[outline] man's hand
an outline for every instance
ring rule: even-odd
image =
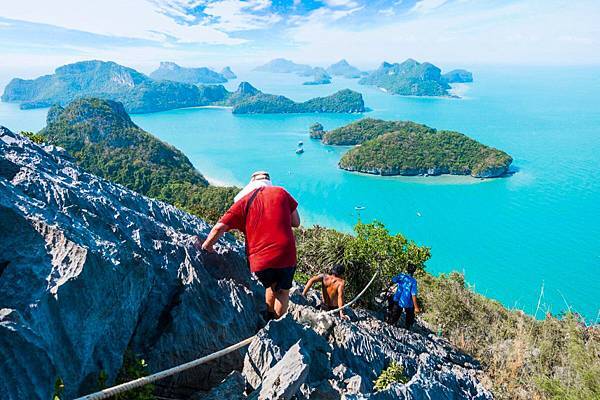
[[[419,306],[416,306],[414,312],[415,310],[416,315],[417,314],[421,313],[421,310]]]
[[[341,319],[346,320],[350,320],[350,317],[344,313],[340,310],[340,314],[339,314]]]
[[[212,243],[211,245],[208,241],[206,241],[202,244],[201,249],[201,250],[205,251],[209,253],[214,253],[215,251],[215,250]]]

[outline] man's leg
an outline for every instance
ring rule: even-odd
[[[406,314],[406,329],[410,329],[413,324],[415,320],[415,315],[414,308],[410,307],[411,308],[404,308],[404,310]]]
[[[273,313],[275,312],[275,303],[276,297],[274,289],[275,285],[274,283],[271,287],[267,287],[265,290],[265,302],[267,307],[267,311]]]
[[[275,292],[275,298],[274,309],[277,319],[284,315],[287,311],[289,303],[289,290],[280,289]]]
[[[393,301],[389,304],[386,317],[386,322],[391,325],[394,325],[399,320],[401,313],[402,309],[399,306],[395,301]]]

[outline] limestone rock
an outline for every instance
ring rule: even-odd
[[[63,378],[67,399],[96,389],[100,370],[108,373],[108,383],[113,384],[127,348],[146,360],[152,372],[158,371],[208,354],[253,335],[261,322],[258,311],[262,306],[262,288],[247,272],[242,245],[231,237],[221,240],[218,255],[202,255],[190,244],[191,235],[206,236],[210,227],[203,221],[164,203],[150,199],[87,173],[73,163],[56,148],[44,148],[4,128],[0,128],[0,357],[0,391],[6,399],[51,398],[56,377]],[[199,367],[161,383],[172,391],[190,387],[209,389],[242,364],[243,349],[208,365]]]

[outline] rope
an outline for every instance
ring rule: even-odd
[[[326,315],[332,314],[352,305],[354,303],[363,295],[373,282],[379,273],[379,270],[377,270],[369,282],[361,292],[351,301],[342,306],[332,310],[325,312]]]
[[[211,354],[166,370],[111,387],[76,399],[74,400],[99,400],[111,397],[123,392],[138,388],[151,383],[186,370],[208,362],[221,357],[248,345],[249,345],[256,336],[252,336],[226,348]],[[380,271],[376,271],[372,278],[362,291],[351,301],[343,306],[325,313],[326,314],[331,314],[349,306],[356,302],[366,291],[370,287]],[[186,255],[189,255],[186,248]]]
[[[167,377],[197,366],[221,357],[245,346],[251,343],[255,336],[252,336],[240,342],[221,350],[206,356],[154,374],[121,384],[75,399],[76,400],[96,400],[105,399],[123,392],[137,388]]]

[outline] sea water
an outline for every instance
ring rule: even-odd
[[[331,85],[301,86],[304,79],[291,74],[241,73],[241,77],[265,92],[285,95],[298,101],[329,94],[347,87],[361,92],[370,111],[362,114],[233,115],[229,109],[195,108],[132,116],[133,120],[144,129],[182,150],[202,173],[214,183],[243,185],[254,170],[268,170],[276,184],[286,187],[300,203],[299,209],[304,225],[318,224],[350,232],[358,217],[356,207],[366,207],[361,212],[362,221],[380,220],[392,231],[431,248],[432,256],[426,268],[433,273],[461,271],[478,292],[541,317],[548,311],[557,314],[569,309],[580,313],[592,322],[597,321],[600,305],[600,67],[545,68],[523,67],[473,67],[475,83],[455,86],[462,99],[405,97],[389,95],[376,88],[357,85],[357,80],[335,79]],[[483,180],[466,177],[381,177],[345,172],[336,165],[347,148],[327,146],[308,138],[308,127],[315,122],[321,122],[327,130],[341,126],[364,117],[411,120],[437,128],[459,131],[485,144],[499,148],[513,156],[516,173],[506,178]],[[43,128],[45,110],[20,111],[15,105],[1,103],[0,123],[14,130]],[[295,152],[299,141],[303,141],[305,152],[299,156]],[[232,90],[239,83],[239,79],[226,85]]]

